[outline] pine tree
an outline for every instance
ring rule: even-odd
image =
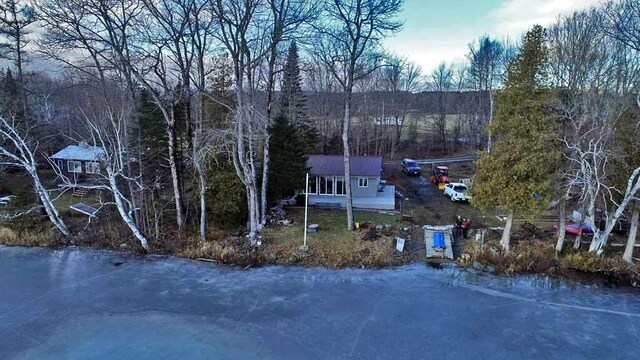
[[[16,117],[20,109],[19,87],[10,69],[7,69],[0,83],[0,114],[6,118]]]
[[[142,152],[144,156],[150,158],[158,156],[161,153],[163,157],[167,147],[168,137],[165,128],[164,118],[159,108],[151,101],[149,93],[145,90],[142,90],[140,96],[140,102],[138,106],[140,140],[142,148]]]
[[[494,139],[492,151],[481,156],[478,162],[473,202],[478,207],[488,209],[496,206],[507,212],[508,216],[501,243],[505,251],[509,249],[510,233],[515,212],[524,217],[531,217],[548,206],[552,192],[550,178],[559,160],[559,154],[555,140],[556,126],[551,110],[552,94],[547,85],[547,58],[546,29],[536,25],[526,34],[518,55],[511,63],[504,89],[498,93],[496,114],[490,130]]]
[[[0,58],[5,58],[12,61],[17,72],[15,81],[18,85],[16,95],[19,99],[20,103],[15,114],[13,114],[17,121],[26,123],[27,111],[27,97],[24,87],[24,65],[28,62],[27,55],[27,47],[29,43],[29,39],[32,32],[31,25],[37,22],[38,18],[34,7],[29,4],[30,2],[18,0],[5,0],[0,3],[0,39]]]
[[[310,153],[315,151],[317,136],[317,131],[312,125],[306,109],[306,96],[303,94],[301,86],[301,79],[297,46],[294,40],[290,46],[285,66],[283,71],[282,90],[280,104],[281,116],[286,117],[290,123],[294,125],[301,134],[301,139],[304,145],[305,151]]]
[[[305,173],[309,170],[306,166],[307,158],[305,154],[305,148],[298,131],[294,125],[284,116],[278,116],[274,121],[270,129],[271,145],[271,154],[269,174],[269,189],[268,198],[271,205],[284,196],[291,195],[297,190],[304,188],[305,178]]]

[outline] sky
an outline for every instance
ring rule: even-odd
[[[405,0],[403,12],[399,16],[404,22],[404,28],[392,37],[384,40],[384,44],[387,49],[404,57],[423,67],[423,73],[428,74],[440,63],[444,61],[450,63],[463,61],[468,51],[468,44],[485,33],[493,38],[519,40],[522,34],[534,24],[546,26],[554,22],[559,15],[564,15],[600,4],[602,0]]]

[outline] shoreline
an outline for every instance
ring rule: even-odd
[[[508,272],[495,270],[497,265],[476,260],[466,263],[449,260],[432,260],[411,256],[399,262],[382,266],[369,267],[361,266],[328,266],[320,262],[307,263],[283,261],[266,261],[249,263],[243,262],[230,262],[204,257],[191,257],[173,253],[136,250],[129,247],[103,247],[85,246],[81,244],[43,245],[31,245],[11,244],[0,240],[0,247],[28,249],[68,250],[89,251],[101,251],[143,259],[148,256],[159,258],[188,260],[196,262],[213,264],[219,266],[246,270],[274,266],[280,266],[296,268],[331,270],[371,270],[378,271],[398,269],[405,266],[420,265],[437,270],[444,270],[452,268],[479,276],[494,276],[499,279],[510,280],[521,278],[535,278],[564,283],[570,283],[585,286],[596,286],[610,288],[628,288],[633,289],[640,288],[640,282],[619,282],[620,278],[614,273],[608,273],[604,271],[590,271],[571,268],[566,268],[558,272],[536,272],[532,271],[518,272]]]

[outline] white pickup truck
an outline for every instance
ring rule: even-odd
[[[473,197],[469,193],[468,188],[465,184],[461,183],[450,183],[445,185],[444,190],[444,195],[448,197],[453,201],[469,201]]]

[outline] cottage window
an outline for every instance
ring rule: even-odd
[[[79,161],[69,161],[67,162],[68,172],[73,173],[82,173],[82,169],[81,162]]]
[[[100,174],[100,166],[98,162],[87,162],[85,163],[86,173],[95,174]]]
[[[312,193],[313,195],[317,194],[317,185],[318,181],[316,180],[319,178],[315,177],[309,177],[308,189],[307,193],[311,195]]]
[[[336,176],[335,179],[336,188],[335,195],[346,195],[346,191],[344,177],[342,176]]]
[[[368,178],[358,178],[358,187],[363,188],[369,187],[368,186]]]
[[[322,195],[333,195],[334,193],[333,182],[334,184],[333,177],[319,177],[319,194]]]

